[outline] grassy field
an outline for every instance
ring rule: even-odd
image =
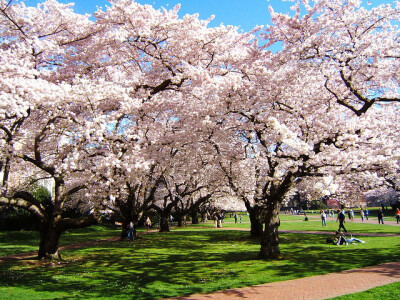
[[[0,233],[0,257],[26,252],[33,252],[38,250],[39,240],[39,233],[35,231],[4,231]],[[62,246],[106,239],[120,235],[120,230],[115,228],[100,226],[92,226],[87,228],[68,231],[63,234],[60,241],[60,246]]]
[[[63,298],[152,299],[196,293],[304,277],[399,260],[400,239],[396,237],[363,237],[365,244],[342,246],[336,246],[325,243],[326,236],[292,233],[281,234],[281,243],[282,259],[273,261],[259,260],[257,257],[260,246],[258,240],[250,239],[247,231],[229,231],[210,228],[189,228],[175,229],[169,233],[154,233],[143,236],[134,242],[125,241],[107,242],[85,248],[63,251],[64,260],[57,262],[45,262],[30,260],[10,262],[0,264],[0,294],[2,299],[46,299]],[[62,237],[62,244],[74,243],[120,235],[117,230],[97,226],[83,230],[70,232]],[[15,242],[17,249],[36,249],[37,237],[30,232],[18,232],[7,236],[7,241],[0,239],[0,245],[2,253]],[[374,225],[367,230],[380,230],[379,225]],[[288,226],[298,226],[298,222],[287,222]],[[390,227],[397,226],[381,225],[391,231]]]
[[[400,299],[400,282],[396,282],[396,283],[389,284],[384,286],[380,286],[363,292],[356,293],[333,298],[331,299],[340,300],[357,300],[361,299],[366,300],[374,300],[379,299],[392,300],[396,300]]]
[[[309,215],[309,221],[305,222],[304,220],[304,216],[293,215],[280,215],[281,223],[279,230],[311,231],[319,231],[334,232],[338,229],[339,225],[335,218],[328,218],[327,222],[327,226],[322,227],[321,221],[318,215],[314,214],[315,215]],[[376,223],[359,223],[352,221],[346,221],[345,226],[349,233],[357,234],[358,233],[375,233],[400,234],[400,225],[380,225]],[[225,228],[245,228],[250,229],[250,224],[247,216],[243,216],[242,221],[244,223],[234,223],[234,218],[226,218],[224,223],[221,226]],[[215,224],[211,221],[199,224],[195,227],[200,227],[213,228]],[[386,218],[388,220],[395,221],[394,216],[392,219]]]

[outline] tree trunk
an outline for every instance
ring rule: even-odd
[[[197,211],[196,210],[191,213],[192,224],[199,224],[199,220]]]
[[[120,237],[122,239],[126,239],[128,237],[129,223],[127,220],[128,219],[122,219],[122,229]]]
[[[180,217],[177,221],[177,226],[179,227],[183,227],[183,222],[181,218]]]
[[[185,227],[187,225],[186,222],[186,216],[181,216],[183,217],[178,217],[177,222],[177,226],[180,227]]]
[[[252,238],[258,238],[262,237],[263,233],[263,217],[261,208],[258,206],[254,206],[249,212],[249,216],[251,225],[251,229],[250,233]]]
[[[180,227],[186,226],[186,223],[184,219],[184,216],[177,214],[176,216],[177,226]]]
[[[279,239],[278,232],[278,228],[280,225],[279,212],[281,205],[279,201],[275,201],[266,212],[265,217],[265,229],[261,238],[261,245],[260,254],[259,254],[261,258],[270,259],[275,259],[280,257]]]
[[[58,249],[59,245],[60,236],[65,230],[81,228],[87,227],[91,225],[96,224],[97,220],[93,214],[88,216],[73,219],[69,218],[62,218],[61,213],[59,214],[55,214],[50,218],[46,218],[41,221],[39,230],[40,234],[40,238],[38,256],[39,259],[43,258],[54,259],[62,259]]]
[[[137,229],[136,231],[137,226],[137,222],[134,220],[123,219],[122,222],[122,229],[120,237],[122,239],[120,240],[128,238],[128,234],[130,229],[130,222],[134,223],[133,224],[133,235],[135,240],[137,237]]]
[[[208,212],[204,213],[202,213],[201,216],[201,222],[208,222],[208,219],[207,215],[208,217]]]
[[[169,214],[162,214],[160,217],[160,227],[159,231],[162,232],[168,232],[170,231],[169,224]]]
[[[58,250],[59,246],[59,240],[62,232],[57,228],[59,226],[52,221],[43,221],[40,226],[40,239],[38,255],[39,259],[45,258],[52,259],[61,259],[61,256]]]

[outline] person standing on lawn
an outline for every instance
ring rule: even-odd
[[[364,222],[364,218],[365,214],[364,215],[364,210],[361,208],[360,214],[362,222]]]
[[[395,215],[396,219],[398,225],[400,221],[400,210],[398,207],[395,212]]]
[[[130,222],[129,224],[128,239],[132,241],[134,240],[134,226],[133,222]]]
[[[344,228],[345,218],[345,213],[342,208],[342,210],[338,213],[338,216],[336,222],[339,221],[339,227],[338,231],[340,231],[341,227],[346,233],[347,231],[345,227]]]
[[[325,211],[323,210],[321,210],[320,213],[321,214],[322,226],[326,226],[326,216],[327,218]]]
[[[383,216],[384,216],[382,209],[379,209],[378,212],[378,224],[382,224],[380,223],[384,224]]]

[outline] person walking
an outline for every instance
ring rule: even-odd
[[[365,217],[367,221],[369,216],[369,211],[367,208],[365,211]]]
[[[217,215],[217,228],[222,228],[222,215],[223,214],[219,213]]]
[[[132,241],[134,240],[134,226],[133,222],[130,222],[129,224],[128,239]]]
[[[361,207],[360,214],[362,222],[364,222],[364,218],[365,214],[364,215],[364,211]]]
[[[149,231],[150,226],[151,228],[151,221],[149,217],[147,217],[145,223],[147,230],[147,234]]]
[[[321,210],[320,213],[322,222],[322,226],[326,226],[326,214],[324,210]]]
[[[395,215],[396,219],[398,225],[400,221],[400,210],[398,207],[395,212]]]
[[[236,213],[235,212],[234,218],[236,224],[238,220],[238,217]]]
[[[383,220],[384,215],[382,209],[379,209],[378,212],[378,224],[384,224],[384,218]]]
[[[343,208],[338,214],[338,216],[336,222],[339,221],[339,227],[338,231],[340,231],[341,227],[346,233],[347,231],[345,227],[344,228],[345,219],[346,215],[345,217],[345,211],[344,213]]]

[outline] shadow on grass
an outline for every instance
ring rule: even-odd
[[[325,237],[299,234],[282,234],[281,245],[284,259],[276,261],[265,261],[257,259],[259,248],[258,240],[249,239],[246,232],[206,230],[186,230],[160,234],[149,234],[134,242],[125,241],[113,243],[108,242],[88,248],[64,251],[67,260],[59,262],[37,262],[9,263],[0,265],[0,287],[29,290],[40,296],[40,293],[65,291],[64,295],[57,298],[95,298],[102,297],[124,299],[153,299],[202,292],[265,282],[297,278],[400,259],[399,253],[390,248],[356,248],[357,246],[338,247],[325,244]]]

